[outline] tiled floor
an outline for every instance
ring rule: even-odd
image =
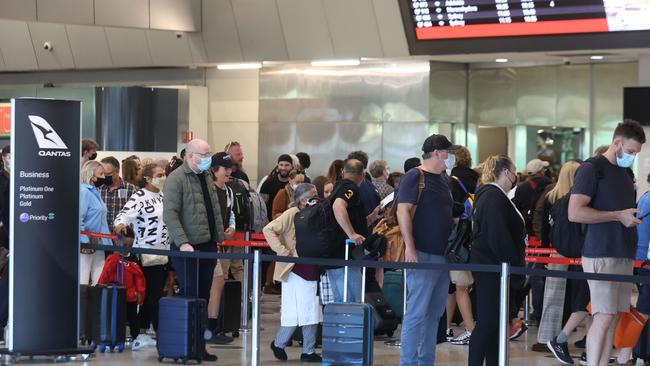
[[[265,295],[262,305],[262,326],[260,348],[261,365],[301,364],[299,360],[301,348],[296,345],[286,348],[290,361],[285,363],[275,360],[269,348],[269,344],[274,337],[279,324],[279,296],[271,296]],[[529,331],[517,341],[510,342],[510,365],[530,366],[535,365],[560,365],[549,353],[539,353],[533,352],[529,349],[536,341],[537,328],[532,327]],[[86,363],[97,366],[137,364],[142,365],[158,365],[156,349],[133,351],[128,350],[121,354],[96,354]],[[249,365],[250,356],[250,336],[243,335],[232,344],[228,346],[210,346],[210,352],[215,354],[220,358],[214,365],[233,366]],[[436,365],[444,366],[459,365],[467,365],[468,346],[456,346],[446,343],[438,346]],[[385,339],[376,338],[374,348],[374,365],[380,366],[393,366],[399,363],[399,349],[389,347],[384,344]],[[21,363],[35,364],[48,362],[44,360],[22,360]],[[571,348],[572,353],[578,358],[582,350]],[[582,336],[582,332],[572,337],[572,342]],[[81,361],[69,364],[79,365]],[[456,329],[458,335],[461,329]],[[171,365],[171,360],[165,362]]]

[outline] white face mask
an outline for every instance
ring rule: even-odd
[[[5,171],[6,169],[9,173],[11,170],[11,158],[7,158],[9,159],[6,159],[6,163],[4,165],[5,167]]]
[[[163,191],[166,179],[166,177],[161,177],[159,178],[152,178],[151,183],[153,186],[157,188],[161,191]]]

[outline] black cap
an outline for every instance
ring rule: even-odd
[[[234,164],[228,154],[224,152],[220,152],[218,153],[217,153],[212,156],[212,160],[211,167],[215,168],[218,167],[223,167],[227,169],[232,167]]]
[[[448,140],[446,136],[442,135],[435,134],[428,137],[424,142],[421,150],[425,153],[433,152],[435,150],[456,150],[461,147],[457,145],[454,145]]]

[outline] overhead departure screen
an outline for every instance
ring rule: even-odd
[[[417,40],[458,39],[471,38],[526,36],[564,34],[596,33],[650,29],[650,0],[475,0],[439,0],[427,1],[411,0],[410,4]]]

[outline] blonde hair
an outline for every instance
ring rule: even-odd
[[[481,179],[482,183],[491,183],[495,182],[502,171],[509,168],[514,165],[512,161],[508,156],[502,155],[495,155],[489,157],[481,164],[482,166]]]
[[[90,182],[94,176],[95,174],[95,170],[99,167],[103,167],[100,162],[94,160],[90,160],[83,164],[80,174],[80,179],[81,183],[90,184],[92,184]]]
[[[576,172],[580,165],[577,161],[571,161],[564,164],[561,169],[559,175],[558,181],[554,188],[548,193],[547,197],[550,203],[553,204],[560,200],[564,196],[570,192],[573,186]]]

